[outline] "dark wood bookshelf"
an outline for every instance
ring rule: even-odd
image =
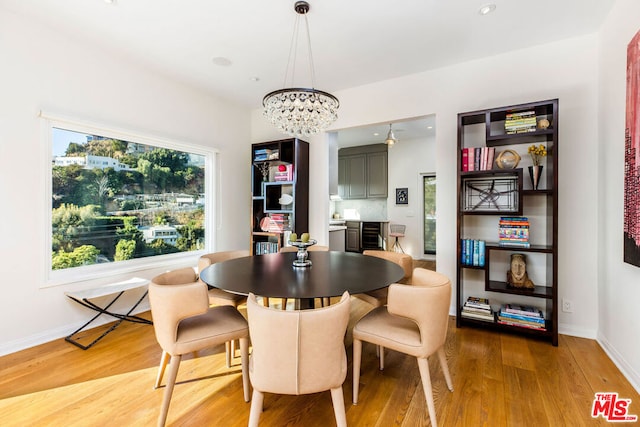
[[[558,343],[558,144],[558,99],[553,99],[458,114],[458,149],[457,268],[456,281],[457,297],[457,327],[481,327],[522,334],[549,340],[556,347]],[[540,308],[545,313],[546,331],[461,317],[462,308],[468,296],[487,297],[493,307],[516,301],[528,300],[526,304]],[[517,180],[517,185],[511,185],[509,192],[516,192],[514,203],[505,209],[485,206],[476,210],[470,209],[466,186],[470,179],[497,180],[506,178]],[[462,149],[479,147],[500,147],[516,151],[521,157],[519,164],[513,169],[496,169],[494,157],[488,170],[462,171]],[[528,247],[512,246],[501,246],[497,240],[499,216],[535,216],[538,224],[545,224],[542,230],[531,225],[530,236],[535,235],[534,243]],[[492,277],[506,277],[505,260],[513,253],[529,254],[527,271],[535,264],[537,273],[536,286],[532,289],[516,288]],[[492,221],[491,216],[496,217],[495,224],[496,241],[485,241],[484,266],[480,267],[462,264],[462,239],[480,239],[479,235]],[[543,170],[544,188],[531,189],[528,173],[523,173],[531,163],[528,146],[543,144],[548,148]],[[509,113],[528,113],[528,117],[535,116],[535,127],[528,128],[522,133],[509,133],[505,124]],[[476,295],[477,285],[471,291],[470,282],[484,281],[484,294]],[[465,223],[465,218],[473,215],[482,216],[482,222]],[[548,128],[540,127],[538,122],[543,119],[548,120]]]

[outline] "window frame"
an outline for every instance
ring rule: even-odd
[[[41,288],[56,286],[106,277],[119,276],[150,269],[184,265],[187,260],[191,263],[201,255],[212,251],[212,242],[215,242],[216,228],[217,175],[219,150],[187,142],[181,142],[144,133],[93,122],[79,120],[41,111],[39,116],[42,120],[42,140],[46,141],[45,170],[46,187],[44,203],[45,244],[44,249],[45,277]],[[205,205],[204,225],[205,227],[204,246],[202,250],[152,256],[123,261],[77,267],[59,270],[52,270],[52,196],[53,128],[56,128],[117,139],[196,154],[204,157],[205,171],[204,183]]]

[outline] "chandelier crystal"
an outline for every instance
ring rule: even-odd
[[[270,92],[263,98],[264,116],[278,129],[282,132],[294,137],[310,136],[321,132],[337,119],[337,111],[340,103],[336,97],[326,92],[313,88],[314,73],[308,22],[306,26],[312,84],[312,88],[285,88]],[[305,1],[297,1],[293,7],[299,16],[304,16],[306,21],[306,14],[309,10],[309,4]],[[293,33],[296,40],[298,27],[297,22]],[[289,63],[286,70],[288,75]],[[293,68],[290,75],[294,75]]]

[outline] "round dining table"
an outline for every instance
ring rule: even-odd
[[[347,290],[351,294],[363,293],[383,288],[402,279],[405,271],[398,265],[388,260],[356,253],[332,251],[309,251],[308,255],[312,265],[305,267],[294,267],[293,262],[297,256],[296,252],[285,252],[237,258],[213,264],[206,268],[200,273],[200,277],[206,284],[235,294],[246,295],[253,292],[256,296],[279,298],[291,298],[299,300],[301,309],[314,308],[314,298],[320,298],[340,296]]]

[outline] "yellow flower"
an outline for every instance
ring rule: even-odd
[[[528,147],[528,152],[531,156],[533,163],[533,165],[540,165],[542,158],[546,156],[547,152],[546,148],[542,143],[537,146],[534,144]]]

